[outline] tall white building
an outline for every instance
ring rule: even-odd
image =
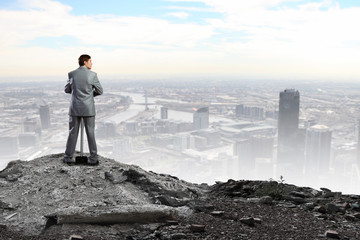
[[[174,136],[173,146],[174,144],[174,149],[177,151],[182,151],[186,149],[194,149],[195,143],[195,137],[187,133],[179,133]]]
[[[305,175],[312,174],[320,174],[327,173],[329,170],[330,161],[331,145],[331,137],[332,133],[328,127],[323,125],[315,125],[307,129],[306,133],[305,156]]]
[[[42,129],[46,129],[50,128],[51,124],[50,119],[50,110],[49,105],[41,105],[39,109],[41,124]]]

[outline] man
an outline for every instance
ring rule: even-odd
[[[90,165],[94,165],[98,164],[97,148],[95,138],[95,110],[94,97],[103,94],[103,89],[99,81],[96,73],[90,70],[92,67],[92,61],[90,55],[81,55],[78,60],[80,67],[73,71],[68,73],[68,81],[64,88],[65,92],[71,94],[71,101],[69,111],[69,134],[66,145],[66,149],[63,161],[65,163],[73,163],[72,159],[75,152],[76,144],[78,136],[79,128],[82,118],[84,124],[87,137],[90,156],[88,156],[88,162]]]

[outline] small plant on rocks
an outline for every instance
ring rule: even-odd
[[[268,182],[263,182],[261,185],[260,183],[257,189],[256,188],[255,194],[257,197],[270,196],[275,200],[281,200],[283,195],[283,185],[285,181],[283,176],[280,176],[280,180],[276,181],[270,178]]]

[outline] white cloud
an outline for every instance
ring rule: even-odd
[[[171,16],[179,18],[184,19],[190,16],[189,15],[187,12],[169,12],[171,13],[167,13],[166,16]]]
[[[19,3],[25,8],[32,9],[43,10],[54,13],[54,14],[66,12],[70,11],[72,8],[69,6],[62,4],[61,3],[57,1],[47,0],[18,0]]]
[[[241,76],[284,77],[312,77],[310,76],[360,78],[360,71],[357,65],[360,52],[360,33],[357,29],[357,24],[360,20],[360,8],[340,8],[335,1],[315,1],[304,4],[299,0],[258,0],[250,1],[228,0],[185,0],[189,2],[203,2],[207,6],[201,9],[190,7],[192,11],[211,11],[221,13],[223,17],[206,19],[206,24],[186,23],[180,24],[154,17],[127,17],[111,15],[85,16],[76,16],[71,14],[71,7],[53,1],[25,0],[27,10],[18,11],[0,10],[0,29],[3,34],[0,38],[0,71],[4,74],[19,74],[19,65],[24,75],[29,74],[62,73],[72,66],[76,65],[76,56],[86,52],[96,56],[94,67],[109,74],[152,73],[213,73],[236,74]],[[81,47],[70,46],[59,49],[50,49],[43,47],[24,47],[28,41],[41,37],[60,37],[71,36],[79,40]],[[183,9],[184,11],[171,12],[167,15],[185,19],[190,15],[181,7],[172,9]],[[20,55],[22,59],[31,59],[26,65],[18,60]],[[290,8],[279,4],[293,2]],[[57,65],[50,65],[55,58]]]
[[[198,42],[208,38],[213,34],[211,26],[202,26],[190,23],[180,24],[173,24],[165,20],[143,17],[127,17],[107,15],[95,16],[75,16],[70,14],[71,8],[56,2],[34,0],[26,3],[33,9],[22,11],[12,11],[4,10],[0,11],[0,27],[3,32],[7,33],[7,37],[1,41],[2,47],[7,46],[18,46],[38,37],[49,36],[53,37],[60,36],[72,36],[77,38],[84,44],[92,45],[121,46],[132,44],[154,43],[165,45],[186,47],[195,45]],[[172,13],[178,17],[186,17],[186,13]]]

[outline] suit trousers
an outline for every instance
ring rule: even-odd
[[[97,148],[96,142],[95,139],[95,116],[89,116],[85,117],[77,116],[69,116],[69,134],[66,145],[66,149],[64,158],[67,160],[71,160],[73,158],[75,151],[79,130],[81,119],[83,119],[85,130],[87,136],[88,144],[90,155],[88,158],[90,162],[94,162],[98,161]]]

